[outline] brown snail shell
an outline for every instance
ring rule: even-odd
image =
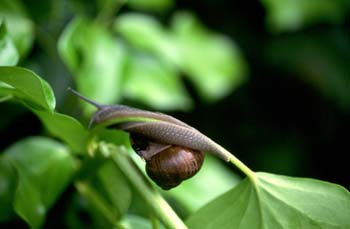
[[[131,135],[131,141],[133,149],[146,161],[146,171],[149,177],[159,186],[164,190],[168,190],[179,185],[182,181],[190,178],[196,174],[200,169],[204,160],[204,155],[201,151],[192,149],[185,147],[173,145],[165,145],[153,142],[139,135]]]
[[[163,189],[167,190],[177,186],[184,180],[190,178],[196,174],[202,166],[204,158],[204,154],[200,151],[182,147],[178,146],[172,146],[157,154],[152,156],[150,160],[146,161],[146,171],[149,177]]]

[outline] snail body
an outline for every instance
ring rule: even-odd
[[[182,181],[195,175],[201,167],[204,159],[204,152],[210,152],[227,161],[229,157],[223,148],[191,126],[171,116],[161,113],[147,111],[123,105],[101,105],[81,95],[76,90],[68,89],[80,98],[95,106],[98,110],[91,119],[90,123],[90,127],[96,125],[124,130],[130,134],[130,141],[135,152],[146,161],[146,171],[149,177],[162,188],[167,190],[179,185]]]

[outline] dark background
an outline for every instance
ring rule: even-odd
[[[349,170],[347,157],[349,152],[350,104],[346,103],[342,108],[332,99],[332,95],[322,94],[315,85],[310,84],[304,80],[310,72],[301,70],[303,64],[297,65],[296,62],[301,59],[308,66],[308,56],[303,56],[304,40],[306,45],[316,43],[319,49],[328,49],[315,53],[315,59],[317,54],[333,56],[323,58],[330,62],[339,61],[339,67],[344,69],[347,86],[347,96],[350,92],[350,52],[349,13],[343,24],[332,25],[321,23],[294,32],[275,34],[267,31],[265,19],[266,13],[262,5],[256,1],[212,1],[206,0],[199,4],[195,1],[179,1],[179,7],[189,8],[197,13],[202,21],[211,28],[222,33],[230,35],[238,44],[249,65],[249,81],[226,98],[218,103],[209,105],[201,104],[190,114],[176,114],[176,116],[194,125],[230,150],[255,171],[263,171],[289,175],[315,178],[337,183],[349,188]],[[341,77],[335,74],[328,77],[331,81]],[[276,57],[271,57],[271,52],[277,52]],[[281,43],[284,47],[272,49]],[[288,59],[288,51],[293,52]],[[322,66],[316,66],[322,70]],[[333,87],[330,81],[329,87]]]

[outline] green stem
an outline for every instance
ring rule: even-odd
[[[100,143],[100,151],[111,155],[113,160],[123,172],[137,191],[139,191],[140,196],[144,199],[147,204],[153,209],[155,213],[162,221],[167,228],[182,229],[188,228],[183,222],[177,215],[174,211],[163,198],[159,192],[158,192],[149,185],[136,166],[130,159],[122,149],[121,147],[117,148],[117,147],[111,144]]]
[[[256,178],[255,174],[252,170],[236,157],[224,148],[215,142],[211,140],[211,144],[217,149],[217,152],[220,152],[220,157],[227,161],[232,163],[234,165],[241,171],[253,182],[255,182]]]
[[[159,220],[153,215],[151,216],[152,228],[155,229],[159,229]]]
[[[248,167],[236,157],[235,156],[231,154],[231,156],[229,158],[229,162],[230,162],[243,172],[251,181],[255,182],[256,178],[255,173]]]

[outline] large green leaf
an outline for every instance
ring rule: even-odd
[[[74,160],[66,148],[61,144],[51,139],[40,137],[32,137],[18,142],[6,150],[4,154],[5,159],[12,165],[15,170],[18,177],[17,187],[15,192],[13,205],[16,213],[21,217],[33,228],[38,228],[44,221],[45,215],[49,209],[57,199],[69,182],[73,174],[75,166]]]
[[[16,46],[20,56],[25,56],[28,52],[33,44],[34,36],[34,26],[26,14],[25,10],[23,6],[19,0],[0,0],[0,18],[4,18],[7,24],[8,30]]]
[[[12,66],[17,64],[19,57],[17,50],[12,40],[7,31],[7,29],[4,21],[0,18],[0,66]]]
[[[101,103],[109,104],[117,102],[121,95],[122,78],[126,60],[126,53],[121,42],[114,38],[107,29],[93,22],[78,17],[71,22],[64,32],[59,41],[59,51],[63,59],[70,68],[76,81],[78,89],[81,93]],[[83,102],[86,111],[92,111],[92,107]]]
[[[53,111],[55,107],[55,99],[54,94],[49,84],[33,72],[29,70],[23,68],[17,67],[0,67],[0,81],[7,84],[14,89],[14,96],[18,97],[32,107],[38,109],[42,109],[46,110]]]
[[[267,23],[270,29],[278,32],[282,31],[295,30],[299,29],[307,25],[312,24],[319,22],[339,23],[344,19],[349,8],[349,2],[346,0],[335,0],[331,1],[327,0],[310,0],[306,1],[302,0],[261,0],[267,12]]]
[[[350,193],[342,187],[337,185],[317,180],[305,178],[296,178],[265,173],[256,173],[256,180],[253,182],[247,179],[243,180],[240,184],[230,191],[210,203],[191,216],[187,221],[188,228],[247,228],[251,229],[258,228],[345,228],[350,228]]]
[[[192,105],[190,99],[180,79],[176,74],[176,71],[171,67],[148,55],[134,55],[132,58],[124,88],[124,95],[128,98],[140,101],[148,105],[148,106],[163,110],[176,109],[181,109],[186,110]]]
[[[215,34],[204,27],[191,13],[177,13],[174,17],[172,25],[173,34],[179,50],[180,62],[181,69],[183,70],[194,84],[203,98],[209,101],[213,101],[221,98],[229,93],[241,84],[246,78],[246,65],[238,49],[235,45],[229,38],[222,35]]]

